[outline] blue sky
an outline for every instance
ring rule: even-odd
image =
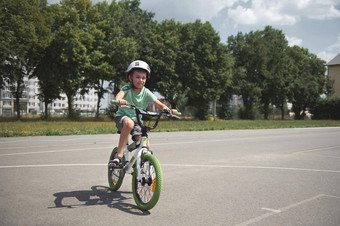
[[[154,19],[161,21],[165,19],[174,19],[185,23],[194,21],[199,18],[202,22],[209,21],[219,34],[223,43],[226,43],[228,36],[235,35],[239,32],[247,33],[253,30],[262,30],[266,25],[270,25],[275,28],[283,31],[290,45],[298,45],[305,48],[327,62],[340,53],[340,0],[141,0],[141,8],[155,13]],[[49,0],[48,2],[52,3],[59,2],[58,0]],[[92,0],[94,4],[102,0]],[[111,0],[106,1],[111,2]]]

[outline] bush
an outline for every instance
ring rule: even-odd
[[[79,121],[81,117],[80,111],[76,110],[72,110],[74,111],[68,112],[67,117],[68,120],[75,121]]]
[[[321,97],[313,107],[311,107],[310,111],[313,116],[311,117],[314,119],[340,119],[340,97],[330,97],[332,98],[322,99]]]
[[[254,109],[252,109],[249,111],[248,112],[243,104],[239,109],[238,112],[238,117],[241,119],[251,119],[251,120],[255,119],[255,116]]]
[[[108,105],[110,106],[106,108],[105,113],[107,116],[113,120],[115,117],[116,113],[118,109],[116,105]]]
[[[232,119],[233,115],[233,110],[232,105],[231,107],[229,103],[221,103],[221,104],[217,106],[217,115],[220,119],[224,119],[228,120]]]

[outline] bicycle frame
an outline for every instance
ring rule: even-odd
[[[121,106],[122,107],[126,107],[128,108],[135,109],[138,123],[141,126],[142,130],[142,136],[140,140],[136,141],[129,145],[127,144],[124,150],[123,154],[126,162],[123,168],[126,173],[132,174],[134,170],[133,167],[136,163],[137,171],[137,180],[140,181],[142,180],[141,170],[140,165],[141,167],[142,155],[147,154],[152,154],[152,152],[151,152],[147,149],[148,139],[147,131],[156,128],[161,117],[165,112],[158,113],[145,111],[141,109],[139,109],[134,106],[130,104]],[[144,126],[140,119],[140,115],[158,116],[155,123],[152,127]],[[130,160],[128,160],[129,158],[129,152],[133,152],[131,151],[135,151],[134,155],[132,156]]]
[[[123,154],[126,161],[123,170],[124,168],[124,171],[130,174],[132,174],[134,170],[133,167],[136,163],[137,171],[137,180],[140,181],[141,181],[142,175],[141,177],[141,172],[140,168],[143,154],[153,154],[147,149],[148,137],[146,136],[142,136],[140,140],[128,145],[127,144]],[[139,146],[137,148],[130,151],[129,148],[130,145],[134,145],[134,144]],[[131,152],[134,151],[134,153],[130,160],[128,160],[129,158],[129,152]]]
[[[158,159],[154,156],[152,151],[148,150],[148,131],[156,128],[161,117],[163,115],[179,118],[180,113],[173,115],[171,111],[164,109],[161,113],[151,112],[141,109],[131,104],[120,106],[136,110],[137,122],[142,129],[142,133],[139,140],[126,145],[123,154],[123,166],[115,168],[108,166],[108,181],[111,190],[116,191],[119,189],[123,181],[125,173],[132,174],[132,191],[134,199],[138,207],[143,210],[148,210],[154,207],[158,201],[161,193],[163,182],[162,170]],[[146,115],[156,117],[156,121],[152,127],[144,125],[141,120],[141,115]],[[112,161],[117,153],[118,148],[116,146],[112,151],[110,157],[110,161]],[[119,104],[119,101],[114,100],[110,103]],[[130,151],[134,154],[129,158]]]

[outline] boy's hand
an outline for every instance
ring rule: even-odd
[[[171,111],[173,115],[177,115],[178,113],[179,112],[175,109],[171,109]]]
[[[129,102],[125,101],[127,100],[122,99],[118,100],[119,102],[120,107],[121,105],[125,105]]]

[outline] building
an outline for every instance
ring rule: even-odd
[[[35,114],[39,112],[41,112],[41,106],[42,108],[41,102],[36,94],[38,90],[38,81],[36,78],[30,79],[29,80],[27,75],[24,78],[25,89],[23,92],[22,96],[19,101],[20,105],[21,113],[28,113]],[[16,112],[15,105],[15,99],[12,95],[9,89],[9,87],[5,86],[5,88],[1,90],[0,91],[0,115],[12,115]]]
[[[24,78],[25,89],[23,93],[22,98],[20,98],[20,108],[22,114],[42,114],[44,110],[44,103],[38,99],[39,88],[38,79],[34,78],[29,79],[27,75]],[[94,114],[96,111],[98,97],[93,88],[88,93],[83,96],[78,91],[74,99],[74,108],[84,114]],[[3,88],[5,89],[0,90],[0,115],[14,115],[16,111],[15,106],[15,100],[12,95],[8,87]],[[60,115],[66,114],[68,107],[67,98],[65,94],[61,94],[61,98],[54,101],[48,108],[51,114],[55,114]]]
[[[339,96],[340,98],[340,52],[337,56],[330,61],[329,61],[327,65],[328,67],[328,75],[329,77],[333,82],[334,95]]]

